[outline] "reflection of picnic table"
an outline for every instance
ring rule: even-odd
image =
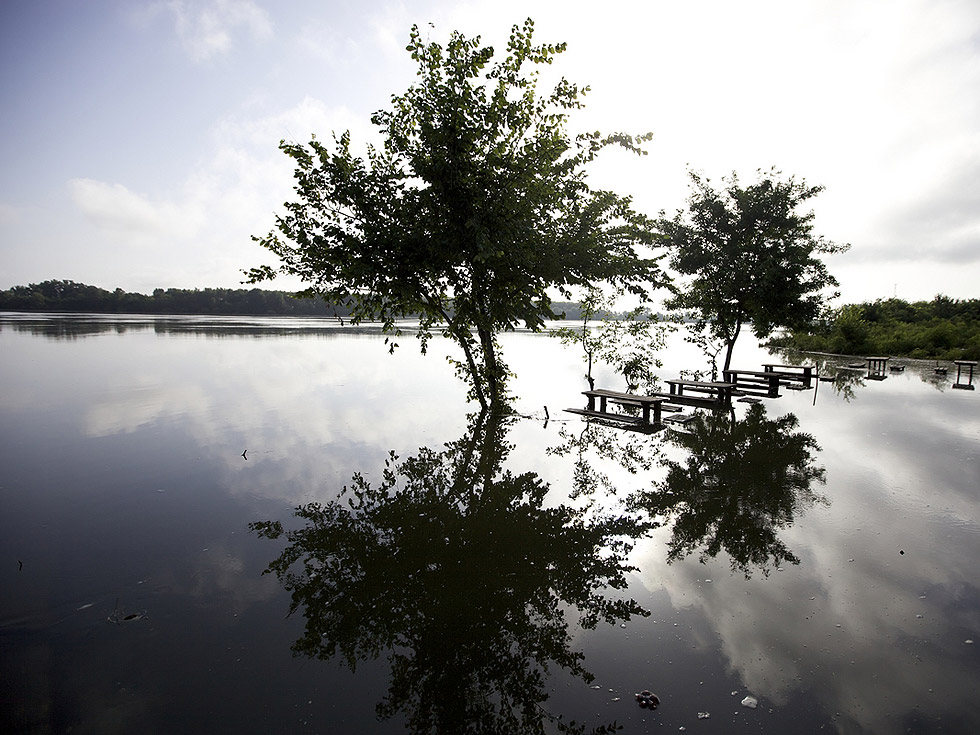
[[[728,382],[706,381],[697,381],[676,379],[665,381],[670,387],[670,395],[679,398],[685,397],[685,391],[706,395],[686,396],[695,399],[712,401],[722,405],[731,405],[732,390],[736,387],[734,383]]]
[[[884,372],[890,357],[867,357],[866,359],[869,372],[876,373]]]
[[[956,383],[952,386],[955,388],[974,390],[972,383],[973,379],[974,368],[978,365],[978,361],[962,360],[953,360],[957,367],[957,372]],[[961,373],[964,368],[968,371],[968,379],[966,383],[961,383]]]
[[[584,409],[565,409],[570,412],[600,418],[607,418],[630,423],[640,423],[657,425],[661,424],[662,404],[668,401],[668,397],[661,395],[639,395],[602,389],[596,389],[582,392],[588,399],[588,407]],[[642,413],[641,418],[620,413],[612,413],[607,411],[607,404],[609,399],[618,404],[640,407]],[[598,410],[595,406],[598,397]]]
[[[771,370],[763,371],[729,369],[723,371],[725,380],[735,385],[737,390],[754,395],[763,395],[767,397],[774,398],[779,396],[778,391],[780,379],[780,374]]]

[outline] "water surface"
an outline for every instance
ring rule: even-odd
[[[761,404],[736,403],[735,416],[705,414],[681,431],[638,434],[584,423],[561,408],[584,405],[581,356],[548,337],[520,332],[503,338],[520,416],[487,436],[445,358],[452,346],[436,339],[423,357],[409,335],[391,357],[377,332],[319,320],[5,315],[0,320],[0,500],[0,630],[3,721],[12,732],[402,732],[436,712],[458,716],[445,702],[465,699],[483,719],[470,726],[492,732],[503,690],[546,730],[555,716],[594,727],[614,720],[633,733],[662,727],[730,732],[732,721],[765,732],[976,732],[980,726],[980,572],[980,399],[920,362],[875,381],[858,370]],[[354,674],[337,654],[321,660],[290,651],[326,613],[303,602],[289,618],[290,593],[264,568],[288,546],[249,531],[249,523],[280,520],[288,530],[304,527],[295,507],[336,501],[357,472],[371,489],[370,525],[392,562],[339,587],[359,615],[355,631],[332,629],[326,640],[380,645],[357,650]],[[704,365],[696,350],[675,338],[664,355],[663,377]],[[736,353],[735,366],[755,370],[771,355],[748,342]],[[657,711],[638,708],[633,693],[654,690],[663,702]],[[369,588],[399,614],[368,614]],[[590,606],[611,611],[611,621],[579,622]],[[385,469],[418,468],[387,487]],[[504,672],[505,648],[528,654]],[[620,387],[614,376],[600,373],[598,384]],[[581,529],[560,545],[560,527]],[[459,676],[438,680],[455,659]],[[645,613],[626,616],[630,599]]]

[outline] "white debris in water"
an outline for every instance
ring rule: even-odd
[[[758,700],[754,697],[748,694],[741,702],[742,706],[754,709],[758,706]]]
[[[964,641],[966,642],[964,643],[968,644],[972,644],[975,642],[971,639],[968,639]]]
[[[698,719],[706,719],[710,718],[710,713],[706,712],[698,712],[697,715]]]

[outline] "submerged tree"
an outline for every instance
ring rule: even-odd
[[[765,338],[778,327],[801,328],[818,318],[827,299],[839,294],[827,292],[838,283],[817,255],[841,252],[849,246],[830,242],[813,233],[814,213],[797,211],[824,188],[793,179],[781,180],[777,171],[761,172],[757,183],[742,187],[736,175],[726,178],[720,191],[696,173],[690,172],[692,190],[686,211],[678,211],[673,218],[660,217],[659,227],[671,252],[671,267],[690,280],[666,303],[672,308],[690,311],[696,318],[695,327],[726,343],[725,369],[729,368],[734,345],[744,325],[750,324],[755,337]]]
[[[616,314],[612,311],[617,297],[622,295],[621,291],[606,293],[596,288],[588,288],[579,304],[581,320],[577,327],[564,326],[553,330],[551,334],[567,345],[581,347],[586,365],[585,378],[591,391],[595,389],[593,370],[595,363],[603,363],[612,367],[625,381],[624,390],[629,393],[640,391],[651,392],[659,388],[656,370],[663,366],[659,356],[666,344],[666,337],[675,327],[662,321],[642,304],[625,314]]]
[[[581,107],[586,90],[561,79],[548,94],[539,93],[537,65],[550,64],[566,45],[533,45],[531,19],[512,29],[505,58],[490,65],[495,51],[454,31],[447,45],[424,41],[418,27],[413,27],[407,49],[418,66],[418,81],[371,118],[384,137],[383,148],[368,147],[366,159],[354,154],[346,131],[328,147],[315,138],[307,145],[282,142],[279,147],[295,161],[296,200],[286,204],[273,232],[257,241],[281,259],[278,268],[266,266],[248,272],[249,283],[274,278],[277,273],[296,275],[309,285],[306,294],[350,307],[353,320],[381,320],[388,332],[398,335],[396,318],[417,315],[423,352],[433,328],[460,344],[464,358],[458,365],[484,409],[504,395],[507,372],[495,335],[522,325],[536,329],[553,316],[548,289],[556,289],[568,299],[572,288],[600,282],[618,283],[638,294],[641,283],[659,285],[663,277],[654,259],[643,257],[639,248],[653,243],[652,222],[632,209],[630,198],[588,186],[585,168],[603,148],[614,144],[639,154],[648,136],[584,134],[573,138],[566,130],[569,113]]]

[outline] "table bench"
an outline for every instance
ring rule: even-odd
[[[806,387],[810,387],[814,372],[814,366],[810,365],[767,364],[763,364],[764,372],[777,374],[782,380],[793,381],[803,383]]]
[[[735,385],[737,390],[773,398],[779,397],[778,391],[780,380],[780,374],[773,371],[757,371],[749,370],[729,369],[723,371],[725,380]]]
[[[730,382],[706,381],[698,381],[675,379],[664,381],[670,386],[670,396],[683,397],[685,390],[697,393],[704,393],[714,402],[724,405],[730,405],[732,393],[736,386]]]
[[[607,412],[607,402],[611,400],[616,403],[641,407],[643,423],[658,425],[662,423],[662,404],[668,401],[668,397],[661,395],[638,395],[602,389],[595,389],[582,392],[588,399],[588,407],[584,411],[580,409],[566,409],[572,412],[619,420],[625,420],[635,421],[635,417]],[[596,401],[597,397],[599,401],[599,406],[596,410]]]

